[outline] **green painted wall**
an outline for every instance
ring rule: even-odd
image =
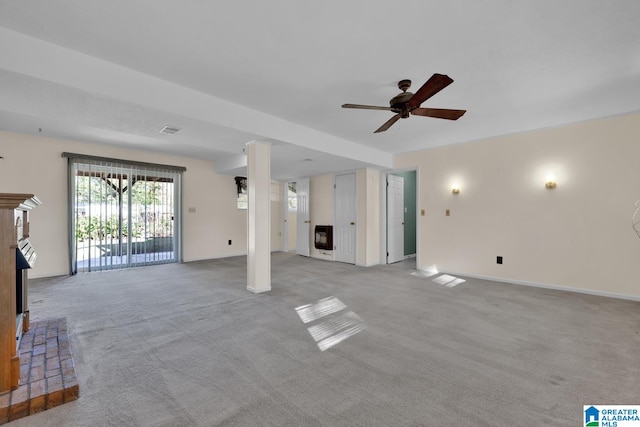
[[[404,256],[411,255],[416,253],[416,237],[417,233],[416,226],[416,171],[407,171],[405,172],[396,172],[392,175],[403,177],[404,179],[404,203],[405,209],[404,218],[405,222],[404,235]]]

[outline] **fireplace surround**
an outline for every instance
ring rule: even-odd
[[[29,327],[28,292],[27,269],[32,267],[36,257],[35,252],[29,240],[29,215],[31,210],[41,204],[40,200],[32,194],[0,193],[0,395],[18,387],[20,376],[20,359],[18,351],[22,333],[28,331]]]

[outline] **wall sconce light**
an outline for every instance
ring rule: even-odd
[[[546,177],[546,179],[545,188],[549,189],[553,189],[556,188],[557,184],[554,176],[552,175],[554,174],[548,174]]]
[[[459,185],[455,184],[452,187],[452,191],[451,189],[452,194],[459,194],[460,192],[460,190]]]

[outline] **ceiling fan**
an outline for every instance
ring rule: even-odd
[[[407,91],[411,85],[411,80],[401,80],[397,85],[402,92],[391,99],[389,107],[363,105],[357,104],[343,104],[341,108],[348,108],[392,111],[396,114],[373,133],[385,132],[388,129],[401,118],[408,118],[410,114],[414,115],[452,120],[456,120],[465,114],[466,110],[443,109],[429,108],[421,108],[420,105],[425,101],[439,92],[454,81],[449,76],[440,74],[434,74],[422,86],[415,94]]]

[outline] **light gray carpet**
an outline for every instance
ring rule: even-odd
[[[212,426],[395,426],[420,425],[497,426],[582,425],[583,404],[640,404],[640,303],[636,302],[470,279],[452,289],[412,275],[412,260],[395,265],[364,268],[279,253],[273,255],[272,292],[255,296],[246,291],[246,261],[243,257],[106,272],[31,281],[30,307],[33,318],[67,317],[80,386],[80,400],[12,423],[16,426],[186,426],[193,425]],[[294,308],[334,295],[361,319],[368,328],[321,353]]]

